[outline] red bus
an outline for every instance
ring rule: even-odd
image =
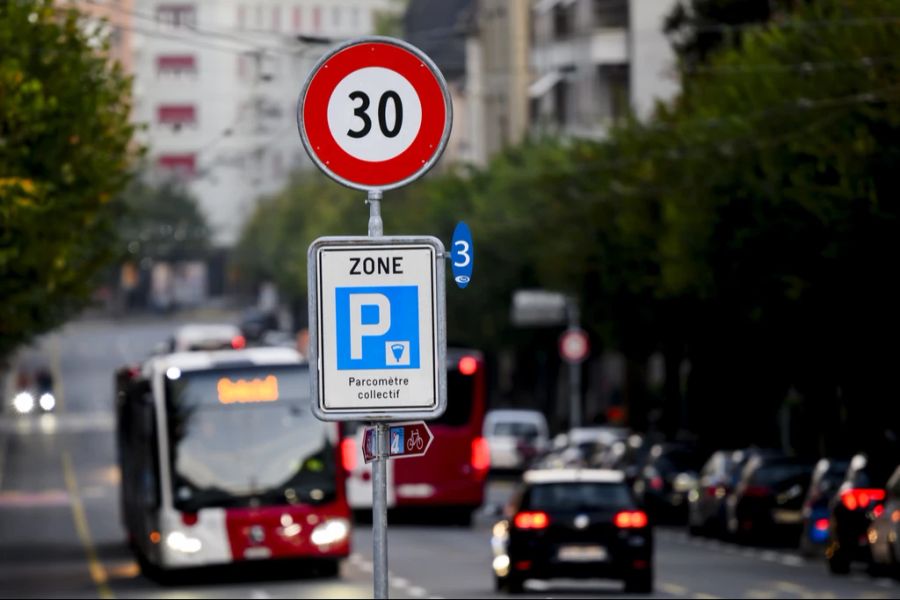
[[[489,467],[489,448],[481,433],[486,405],[486,381],[483,355],[476,351],[450,348],[447,354],[447,410],[441,418],[427,423],[435,438],[425,457],[388,460],[388,507],[400,509],[440,509],[440,514],[462,523],[469,523],[474,510],[483,505],[485,483]],[[345,468],[348,473],[347,491],[350,507],[361,514],[371,508],[372,496],[371,466],[364,463],[362,452],[363,425],[358,423],[345,424],[342,454]]]
[[[337,427],[317,420],[310,410],[308,367],[294,350],[283,348],[260,348],[251,350],[178,353],[152,358],[141,368],[117,372],[117,436],[122,482],[122,517],[129,541],[143,570],[156,577],[172,570],[253,560],[286,559],[311,559],[324,573],[337,574],[339,560],[350,552],[350,512],[346,498]]]

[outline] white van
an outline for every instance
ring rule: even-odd
[[[484,420],[483,435],[487,440],[490,452],[491,468],[499,470],[526,469],[532,460],[547,450],[549,446],[549,435],[547,422],[542,412],[526,409],[500,409],[487,412]]]

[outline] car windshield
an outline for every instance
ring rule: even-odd
[[[811,469],[810,465],[783,463],[775,463],[773,464],[765,464],[759,467],[753,474],[751,478],[751,483],[759,485],[772,485],[793,479],[810,477]]]
[[[315,504],[332,500],[335,494],[335,429],[316,419],[310,411],[308,369],[304,366],[270,368],[256,367],[184,372],[175,380],[167,379],[168,426],[174,502],[177,509],[192,512],[204,507],[243,506],[304,503]]]
[[[627,487],[621,483],[574,482],[535,485],[529,491],[524,502],[524,507],[530,510],[561,511],[574,511],[616,509],[625,508],[631,505],[632,501]]]
[[[519,422],[507,421],[509,422],[498,422],[494,427],[494,435],[501,436],[510,436],[518,438],[536,438],[539,434],[538,426],[533,423]]]

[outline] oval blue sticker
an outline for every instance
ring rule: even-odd
[[[454,231],[451,246],[451,255],[452,271],[454,279],[459,288],[466,288],[471,280],[473,269],[473,265],[474,253],[471,233],[469,228],[465,222],[459,222]]]

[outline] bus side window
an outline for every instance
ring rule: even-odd
[[[161,503],[159,479],[158,442],[155,408],[151,391],[147,390],[141,396],[139,415],[141,442],[139,448],[139,456],[140,497],[146,510],[153,510],[158,509]]]

